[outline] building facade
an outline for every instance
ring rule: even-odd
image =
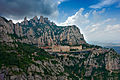
[[[78,46],[71,46],[73,47],[67,46],[55,45],[53,45],[52,48],[52,52],[70,52],[71,49],[77,50],[81,50],[82,49],[82,45]]]
[[[55,52],[69,52],[70,51],[70,47],[68,46],[63,46],[57,45],[53,45],[52,47],[52,51]]]

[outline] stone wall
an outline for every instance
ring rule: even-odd
[[[55,52],[60,52],[60,46],[58,45],[56,46],[52,46],[52,51]]]
[[[82,49],[82,45],[78,46],[73,46],[69,48],[71,49],[76,49],[81,50]]]
[[[70,50],[70,46],[65,46],[55,45],[52,47],[52,51],[55,52],[69,52]]]
[[[60,50],[63,52],[69,52],[70,50],[70,46],[60,46]]]
[[[74,46],[70,47],[71,46],[65,46],[56,45],[52,46],[52,51],[55,52],[69,52],[70,50],[71,49],[82,50],[82,45],[78,46]]]

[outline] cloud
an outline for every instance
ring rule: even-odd
[[[120,40],[120,37],[118,37],[120,32],[120,24],[114,24],[115,19],[111,19],[109,18],[105,20],[97,23],[92,23],[92,25],[88,25],[84,30],[85,34],[87,37],[88,41],[94,41],[107,42],[105,41],[109,42],[114,41],[118,40],[116,41]]]
[[[98,18],[98,16],[101,17],[100,15],[104,13],[106,9],[104,7],[103,9],[98,11],[94,10],[95,11],[90,10],[89,12],[84,13],[84,8],[80,8],[79,11],[78,11],[73,15],[68,17],[65,22],[59,23],[57,25],[67,26],[68,25],[77,25],[79,28],[84,27],[84,28],[89,25],[96,26],[94,25],[98,26],[98,24],[93,25],[92,23],[97,20],[99,19],[93,19],[93,17]],[[91,17],[92,15],[92,20],[89,19],[89,17]],[[97,29],[97,28],[96,27],[96,29]]]
[[[107,18],[109,19],[104,20],[100,22],[98,22],[96,23],[91,21],[90,23],[92,23],[87,25],[89,26],[86,26],[84,30],[85,30],[86,33],[87,31],[87,34],[97,31],[103,30],[105,28],[102,26],[105,26],[105,24],[109,24],[109,22],[111,22],[115,20],[116,19]]]
[[[91,13],[94,15],[98,15],[103,13],[107,10],[104,8],[102,10],[98,11],[95,10]]]
[[[58,5],[58,1],[61,1],[59,0],[55,1],[57,0],[0,0],[0,16],[3,16],[12,18],[17,19],[21,19],[25,16],[28,16],[29,17],[37,15],[38,16],[43,15],[47,16],[56,15],[54,16],[58,15],[58,10],[57,8],[59,4]]]
[[[63,2],[68,1],[69,0],[58,0],[58,2],[56,3],[61,4]]]
[[[77,12],[73,15],[67,18],[68,19],[64,22],[57,25],[61,25],[66,26],[69,25],[75,25],[79,26],[89,23],[88,16],[89,18],[89,13],[83,14],[84,8],[80,8],[78,12]]]
[[[107,18],[106,16],[106,18],[102,15],[104,14],[106,10],[105,9],[97,10],[91,10],[85,13],[84,12],[84,8],[80,8],[80,10],[73,15],[68,17],[65,22],[61,23],[57,23],[60,25],[68,26],[69,25],[77,25],[80,29],[82,33],[83,33],[86,40],[89,41],[98,41],[103,42],[107,41],[108,42],[113,41],[120,40],[120,37],[116,37],[119,36],[120,28],[120,24],[116,24],[116,21],[118,21],[114,18],[109,18],[109,17]]]
[[[109,6],[114,4],[118,2],[120,2],[119,0],[102,0],[98,3],[90,6],[90,8],[100,8]]]
[[[90,33],[94,32],[98,29],[101,24],[97,23],[96,24],[92,24],[88,25],[84,30],[86,34],[87,31],[87,34]]]
[[[99,28],[97,26],[93,28],[89,31],[92,32],[93,32],[97,30]]]
[[[107,25],[106,29],[104,30],[106,31],[115,32],[113,31],[117,32],[116,31],[120,32],[120,24],[116,24],[114,25]]]
[[[100,15],[104,13],[106,9],[104,7],[103,9],[98,11],[94,10],[95,11],[90,10],[89,12],[84,13],[84,8],[80,8],[79,11],[78,11],[73,15],[68,17],[65,22],[59,23],[57,23],[57,25],[64,26],[72,25],[76,25],[80,28],[81,27],[87,26],[89,24],[90,26],[91,20],[88,18],[92,15],[94,15],[92,16],[96,18],[97,17],[98,18],[98,16],[101,17]],[[96,19],[95,20],[96,22]],[[99,19],[97,19],[97,20],[98,20]],[[94,21],[94,20],[93,19],[93,21]]]

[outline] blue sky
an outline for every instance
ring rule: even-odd
[[[59,12],[58,21],[57,19],[58,25],[70,25],[74,24],[78,26],[83,34],[85,35],[85,39],[89,42],[94,41],[96,41],[108,43],[114,42],[112,43],[120,43],[120,37],[118,37],[120,34],[120,0],[66,0],[64,1],[62,0],[58,7]]]
[[[58,25],[68,26],[69,25],[77,25],[77,27],[79,27],[81,32],[84,34],[85,38],[88,42],[95,41],[103,42],[108,43],[112,43],[110,42],[116,43],[120,43],[120,36],[119,38],[120,32],[120,0],[10,0],[0,0],[0,16],[3,16],[7,18],[8,19],[12,19],[15,23],[23,20],[25,16],[29,18],[28,19],[35,17],[33,16],[37,16],[39,17],[42,15],[47,17],[52,21],[53,21]]]
[[[120,13],[119,15],[120,9],[120,1],[119,0],[115,0],[116,2],[111,3],[113,4],[109,3],[110,2],[113,0],[61,0],[64,2],[60,2],[62,3],[58,6],[59,13],[59,17],[63,17],[61,16],[66,15],[65,18],[66,18],[75,14],[80,8],[84,8],[85,9],[83,13],[83,14],[90,11],[95,10],[99,11],[100,10],[104,8],[106,9],[105,13],[102,15],[107,14],[103,17],[110,17],[108,18],[115,17],[120,17]],[[108,2],[109,4],[106,3],[106,6],[105,4],[102,6],[98,8],[94,7],[95,5],[98,6],[96,5],[105,1],[109,1]],[[64,16],[63,19],[59,20],[61,21],[64,21]]]

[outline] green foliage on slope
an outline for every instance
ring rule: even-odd
[[[42,49],[40,49],[34,46],[27,44],[16,42],[18,43],[11,43],[14,47],[9,46],[9,45],[4,43],[0,43],[0,67],[1,69],[2,65],[8,67],[17,66],[22,69],[24,69],[29,66],[29,65],[33,63],[32,59],[39,60],[43,60],[52,58],[52,56],[51,56],[46,52]],[[35,52],[37,55],[38,56],[34,56]]]

